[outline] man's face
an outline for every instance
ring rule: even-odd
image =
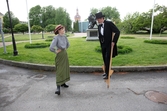
[[[97,19],[96,19],[98,23],[98,24],[102,24],[104,22],[104,18],[99,18]]]

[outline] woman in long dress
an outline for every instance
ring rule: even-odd
[[[53,39],[49,49],[50,49],[50,51],[55,53],[56,55],[55,60],[56,76],[56,81],[57,89],[55,93],[56,94],[60,95],[60,86],[67,88],[70,87],[65,83],[70,80],[70,72],[68,56],[66,49],[69,47],[69,42],[66,36],[65,35],[65,27],[63,25],[59,25],[57,26],[56,27],[54,31],[55,35]]]

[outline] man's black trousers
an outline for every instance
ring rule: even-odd
[[[105,67],[105,72],[107,75],[108,77],[109,71],[110,61],[111,49],[111,45],[110,43],[109,47],[100,47],[102,48],[102,52],[103,60]]]

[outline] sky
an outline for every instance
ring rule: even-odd
[[[61,7],[65,8],[68,14],[69,13],[71,20],[74,21],[74,17],[76,14],[76,9],[78,8],[79,15],[81,16],[81,21],[84,21],[89,16],[91,7],[92,8],[96,8],[99,9],[103,7],[108,7],[106,6],[114,7],[117,9],[120,14],[120,18],[123,20],[124,17],[128,14],[133,14],[134,12],[138,12],[143,13],[141,12],[146,12],[153,8],[154,4],[154,2],[160,5],[164,5],[167,6],[167,0],[12,0],[8,0],[10,11],[12,11],[17,18],[21,21],[27,21],[27,7],[28,5],[28,11],[33,7],[37,5],[41,5],[39,6],[44,7],[51,5],[56,8]],[[7,6],[6,0],[0,0],[0,11],[3,15],[4,14],[8,11]],[[27,5],[26,5],[26,1],[27,1]]]

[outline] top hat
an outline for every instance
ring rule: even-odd
[[[106,16],[101,13],[103,12],[100,12],[95,14],[97,20],[98,19],[105,17]]]
[[[58,30],[62,29],[63,27],[64,29],[64,26],[60,24],[61,25],[57,25],[54,31],[55,34],[58,34]]]

